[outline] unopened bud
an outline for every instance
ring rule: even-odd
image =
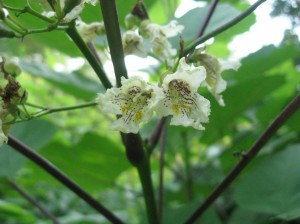
[[[138,24],[139,24],[139,20],[138,17],[135,16],[130,13],[131,14],[126,15],[125,20],[125,25],[127,29],[133,29],[137,28]]]
[[[9,60],[5,62],[4,67],[5,72],[9,74],[13,77],[15,78],[21,74],[21,69],[18,65],[16,61],[12,59],[13,60]]]

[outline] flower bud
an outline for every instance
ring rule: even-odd
[[[126,28],[130,30],[130,29],[134,29],[137,28],[139,21],[138,17],[135,16],[130,13],[131,14],[126,15],[125,20],[125,24]]]
[[[9,74],[13,77],[15,78],[21,74],[21,68],[20,68],[15,60],[9,60],[5,62],[4,67],[5,72]]]

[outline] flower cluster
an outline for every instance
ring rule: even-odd
[[[11,123],[15,121],[17,117],[19,112],[18,105],[24,104],[27,98],[27,92],[21,87],[20,83],[16,81],[17,76],[21,74],[21,70],[18,66],[13,60],[7,61],[3,57],[0,63],[0,146],[7,141],[7,135],[11,125],[6,123]]]
[[[128,14],[126,18],[126,23],[129,30],[123,33],[122,42],[123,42],[124,54],[128,55],[132,54],[141,57],[146,57],[147,55],[146,50],[143,45],[144,39],[148,40],[150,42],[152,51],[157,58],[165,62],[170,66],[173,66],[173,62],[171,59],[175,56],[177,51],[172,46],[168,39],[168,38],[176,36],[182,32],[185,26],[179,25],[177,21],[173,20],[168,24],[164,26],[159,25],[151,22],[148,18],[138,18],[142,21],[137,22],[135,18],[132,14]]]
[[[172,116],[171,123],[173,125],[191,126],[199,130],[204,130],[202,123],[208,122],[208,117],[210,113],[210,102],[197,93],[198,89],[205,80],[206,76],[206,72],[204,66],[197,66],[189,65],[185,62],[185,58],[182,58],[179,63],[177,71],[175,73],[167,75],[163,80],[160,86],[147,83],[139,77],[133,77],[128,79],[122,78],[122,85],[119,89],[115,87],[110,89],[104,94],[100,94],[97,99],[102,109],[102,112],[106,114],[114,114],[118,115],[118,120],[112,123],[111,128],[126,133],[138,133],[141,123],[148,122],[155,111],[159,117],[164,117],[170,115]]]

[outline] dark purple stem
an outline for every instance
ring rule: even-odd
[[[204,33],[214,12],[219,1],[220,0],[212,0],[212,3],[209,10],[201,27],[196,37],[196,39],[200,38]]]
[[[106,208],[98,202],[93,198],[86,192],[64,174],[57,168],[44,158],[39,155],[26,145],[21,142],[12,136],[8,136],[8,144],[14,149],[35,163],[40,167],[59,181],[83,200],[113,223],[118,224],[123,224],[124,222],[122,221]]]
[[[186,224],[191,224],[195,222],[209,207],[230,185],[244,169],[255,156],[263,147],[283,124],[299,109],[300,103],[300,95],[298,95],[279,115],[270,125],[265,131],[258,139],[255,143],[242,158],[242,159],[219,185],[215,189],[198,209],[187,219]]]
[[[50,219],[53,223],[54,224],[60,224],[60,222],[47,210],[29,195],[14,182],[10,182],[10,185],[24,198],[40,211],[44,216]]]

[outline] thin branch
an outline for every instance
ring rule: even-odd
[[[219,1],[220,0],[212,0],[212,3],[208,12],[202,25],[201,26],[201,27],[196,37],[196,38],[200,38],[204,33],[214,12]]]
[[[215,189],[198,209],[187,219],[186,224],[191,224],[195,222],[209,207],[230,185],[244,169],[255,156],[263,147],[277,131],[300,107],[300,95],[298,95],[278,116],[258,139],[255,143],[242,158],[242,159],[233,169],[227,176]]]
[[[31,104],[32,103],[27,103],[24,105],[29,106],[40,109],[42,110],[32,114],[31,114],[25,119],[20,119],[7,122],[3,122],[3,124],[9,125],[8,124],[20,123],[24,122],[37,118],[53,113],[67,111],[73,110],[86,108],[89,107],[96,106],[99,104],[96,102],[92,102],[88,103],[78,105],[54,108],[47,108]]]
[[[74,42],[86,58],[89,63],[94,70],[100,80],[105,88],[107,89],[112,87],[112,85],[109,80],[106,74],[97,59],[88,47],[81,37],[77,31],[75,27],[75,22],[74,20],[72,24],[69,24],[69,28],[65,31],[68,35]]]
[[[164,189],[164,165],[165,155],[166,137],[166,124],[164,123],[162,128],[161,135],[160,154],[160,159],[159,164],[160,162],[159,173],[159,185],[158,204],[158,218],[160,222],[161,223],[162,223],[163,213],[163,207]]]
[[[120,29],[117,10],[116,4],[116,0],[100,0],[100,4],[102,12],[104,24],[105,26],[107,37],[109,47],[112,61],[113,63],[115,74],[117,85],[119,88],[121,85],[121,78],[122,76],[126,78],[127,78],[127,72],[124,59],[124,54],[123,49]]]
[[[5,5],[2,7],[5,8],[8,10],[14,11],[18,13],[15,14],[17,17],[24,13],[28,13],[36,17],[45,21],[46,22],[51,23],[55,23],[55,20],[52,19],[45,16],[44,16],[31,8],[30,6],[27,6],[22,9],[12,7]]]
[[[92,42],[88,42],[87,45],[91,51],[94,55],[96,59],[100,65],[102,68],[103,66],[103,64],[98,54],[97,49],[96,49],[94,44]]]
[[[260,5],[266,1],[267,0],[258,0],[256,3],[251,6],[246,10],[238,16],[236,17],[232,20],[222,26],[221,26],[213,31],[199,38],[194,41],[189,45],[187,47],[184,52],[184,55],[186,55],[193,51],[195,47],[209,39],[216,36],[226,30],[238,23],[242,20],[246,18],[248,16]]]
[[[158,143],[159,139],[160,139],[162,130],[167,118],[165,117],[164,117],[160,119],[158,123],[150,137],[148,141],[149,142],[146,142],[148,146],[147,147],[148,154],[150,155],[155,147]]]
[[[48,218],[55,224],[60,224],[60,222],[54,216],[35,200],[22,189],[14,182],[10,182],[10,185],[24,198],[40,211],[44,216]]]
[[[59,181],[83,200],[113,223],[120,224],[125,223],[117,217],[110,211],[97,201],[93,198],[90,195],[74,182],[70,179],[61,171],[44,158],[39,155],[26,145],[21,142],[12,136],[8,136],[8,144],[14,149],[35,163],[40,167]]]
[[[53,113],[58,112],[68,111],[72,110],[81,109],[94,106],[96,106],[99,104],[96,102],[89,102],[91,103],[79,104],[81,105],[70,106],[54,108],[47,108],[33,115],[33,118],[37,118],[43,116]]]

